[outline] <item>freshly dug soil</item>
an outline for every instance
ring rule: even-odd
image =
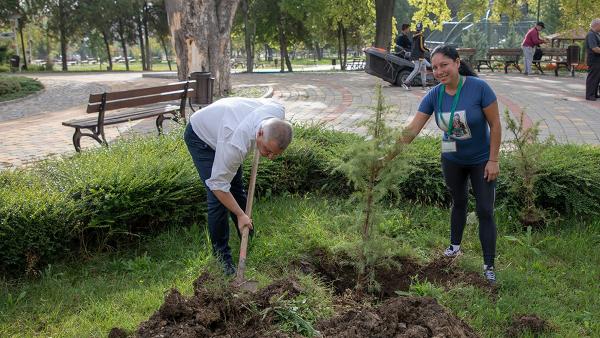
[[[165,297],[165,301],[158,311],[151,316],[148,321],[142,323],[135,334],[135,337],[289,337],[289,335],[278,331],[272,311],[268,311],[264,317],[263,312],[275,298],[290,299],[298,295],[302,290],[299,283],[293,279],[283,279],[275,282],[267,287],[252,295],[233,288],[221,288],[207,287],[216,282],[215,277],[205,273],[194,282],[194,295],[190,298],[183,297],[176,289],[172,289]]]
[[[317,324],[317,329],[326,337],[404,337],[408,338],[433,337],[479,337],[465,322],[452,314],[433,299],[428,297],[397,297],[388,299],[378,306],[374,306],[370,303],[359,303],[345,297],[337,312],[337,315],[330,319]]]
[[[408,291],[413,279],[431,282],[448,288],[460,284],[472,285],[482,289],[491,294],[496,294],[496,289],[486,281],[477,273],[466,271],[458,266],[455,259],[441,256],[424,266],[420,265],[411,259],[403,257],[393,258],[392,264],[376,266],[374,274],[375,280],[379,286],[379,291],[377,295],[381,300],[396,296],[395,291]],[[322,276],[326,282],[331,283],[338,295],[344,293],[346,289],[352,289],[356,287],[357,271],[349,258],[334,259],[325,252],[319,250],[313,253],[313,257],[309,262],[301,262],[301,270],[306,273],[316,273]]]
[[[424,266],[406,258],[399,258],[389,264],[377,267],[373,274],[379,287],[377,294],[370,295],[362,290],[356,290],[356,270],[349,260],[333,260],[320,251],[310,263],[301,262],[301,269],[306,273],[315,273],[331,283],[335,290],[334,306],[335,314],[333,318],[316,323],[314,327],[327,337],[477,337],[476,333],[464,322],[437,303],[434,299],[425,297],[397,297],[395,290],[407,291],[414,277],[447,286],[463,283],[489,288],[480,275],[459,269],[452,259],[440,258]],[[204,272],[194,283],[194,296],[187,298],[174,288],[166,294],[163,305],[146,321],[139,325],[135,337],[300,337],[299,335],[282,332],[278,329],[276,313],[272,309],[277,299],[292,299],[303,292],[303,288],[295,278],[291,277],[278,280],[254,294],[246,293],[231,286],[214,287],[223,281]],[[110,337],[125,337],[127,333],[115,327],[110,333]]]
[[[512,323],[507,332],[507,337],[518,337],[527,332],[537,335],[550,330],[550,326],[548,324],[545,320],[541,319],[536,315],[524,315],[513,318]]]

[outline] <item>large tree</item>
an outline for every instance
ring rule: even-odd
[[[46,6],[46,10],[49,16],[49,29],[58,36],[60,43],[62,70],[64,71],[68,71],[67,59],[69,42],[72,41],[79,32],[81,27],[80,20],[79,2],[76,0],[53,0],[45,2]]]
[[[443,27],[443,22],[451,20],[450,11],[445,0],[408,0],[410,5],[416,8],[415,12],[412,19],[413,23],[422,22],[424,28],[428,28],[432,30],[441,30]],[[499,2],[504,0],[495,0]],[[513,0],[506,0],[511,1]]]
[[[193,0],[189,1],[177,0],[166,0],[165,2],[173,44],[177,56],[178,76],[181,80],[186,79],[191,72],[198,72],[209,71],[215,78],[215,91],[218,95],[230,91],[230,49],[231,41],[230,36],[233,20],[240,0]]]
[[[375,0],[376,14],[376,28],[375,39],[374,43],[375,47],[383,48],[389,51],[392,38],[392,18],[394,10],[394,0]]]

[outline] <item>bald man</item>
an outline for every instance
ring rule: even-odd
[[[229,232],[228,214],[230,213],[240,232],[246,226],[252,229],[252,220],[245,214],[246,194],[242,181],[242,164],[247,155],[257,148],[261,156],[273,159],[284,151],[292,140],[292,125],[284,120],[285,112],[283,105],[271,99],[258,99],[233,97],[221,99],[193,114],[184,134],[184,139],[200,177],[206,187],[208,213],[208,227],[213,253],[222,264],[226,275],[234,275],[235,271],[230,248],[228,244]]]

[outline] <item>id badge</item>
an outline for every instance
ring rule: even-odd
[[[444,141],[443,139],[442,144],[442,153],[456,152],[457,151],[456,142],[454,141]]]

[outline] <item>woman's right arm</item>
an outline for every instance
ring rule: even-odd
[[[411,143],[414,139],[420,132],[427,122],[431,116],[422,112],[418,111],[412,120],[402,131],[400,136],[396,142],[396,145],[393,151],[391,152],[384,158],[384,162],[388,162],[395,158],[399,154],[401,150],[403,145]]]
[[[412,142],[414,138],[418,135],[427,122],[431,116],[422,112],[418,111],[408,126],[403,129],[401,137],[398,141],[404,144],[408,144]]]

